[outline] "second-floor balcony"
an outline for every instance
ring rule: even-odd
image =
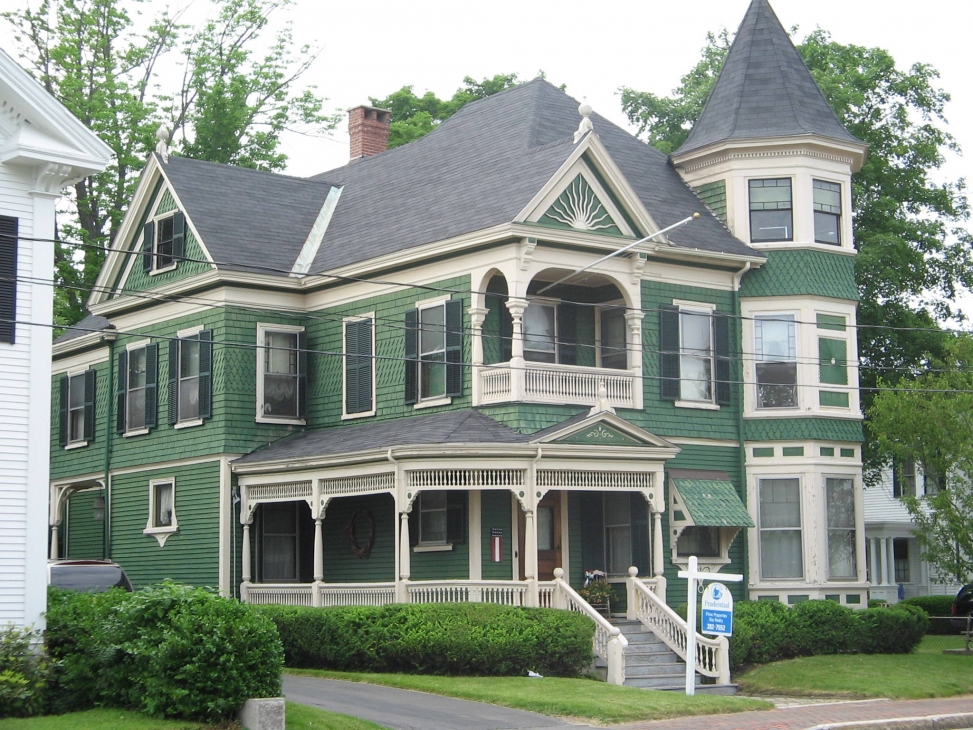
[[[636,372],[608,368],[586,367],[525,361],[521,364],[504,363],[477,368],[477,382],[478,406],[515,401],[555,404],[573,404],[594,406],[598,399],[600,387],[604,386],[605,396],[612,407],[629,408],[641,408],[640,390],[642,385]]]

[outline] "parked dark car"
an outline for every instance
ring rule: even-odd
[[[968,617],[973,616],[973,582],[962,587],[958,592],[952,604],[952,615],[955,617]],[[957,629],[966,630],[971,621],[954,619],[953,624]]]
[[[48,585],[67,590],[94,592],[102,592],[117,587],[129,592],[133,590],[131,582],[120,565],[114,562],[99,560],[61,560],[48,562]]]

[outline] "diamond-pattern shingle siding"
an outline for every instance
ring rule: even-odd
[[[851,256],[812,250],[780,250],[768,252],[768,261],[758,269],[753,270],[745,275],[741,284],[740,297],[796,296],[801,295],[820,296],[854,301],[858,301],[858,293],[855,283],[855,259]]]
[[[732,482],[719,480],[689,479],[676,478],[672,480],[682,498],[683,504],[689,512],[696,526],[715,527],[755,527],[754,523],[738,495]]]

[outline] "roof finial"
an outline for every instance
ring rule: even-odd
[[[602,412],[608,412],[614,414],[615,410],[611,405],[609,400],[605,381],[601,380],[599,384],[596,401],[595,405],[589,410],[589,416],[592,416]]]
[[[592,108],[587,102],[585,96],[582,103],[578,109],[579,113],[582,117],[578,130],[574,134],[573,141],[576,145],[586,133],[593,130],[593,125],[589,117],[592,113]]]
[[[164,163],[168,163],[169,153],[168,147],[169,135],[169,131],[165,124],[160,124],[160,125],[156,133],[157,140],[156,151],[161,157]]]

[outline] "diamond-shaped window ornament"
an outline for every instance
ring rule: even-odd
[[[579,174],[567,187],[541,218],[539,222],[543,224],[583,231],[598,232],[621,235],[622,232],[582,175]]]

